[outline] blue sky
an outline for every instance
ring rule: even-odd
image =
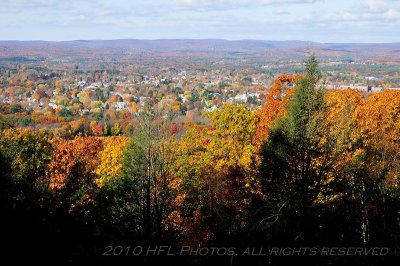
[[[400,0],[145,0],[141,1],[133,0],[0,0],[0,40],[38,40],[117,39],[130,38],[135,39],[188,38],[196,39],[217,38],[233,40],[246,39],[271,40],[303,40],[323,42],[400,42]]]

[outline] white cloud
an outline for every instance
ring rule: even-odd
[[[370,40],[375,39],[371,32],[380,30],[380,37],[385,35],[396,41],[397,35],[393,34],[400,25],[400,0],[168,0],[59,0],[0,0],[0,22],[11,27],[7,32],[12,32],[13,36],[20,33],[21,39],[33,32],[53,34],[61,27],[60,36],[65,32],[69,32],[72,37],[77,28],[81,34],[78,38],[91,38],[98,36],[102,38],[113,38],[118,37],[137,38],[209,38],[246,39],[250,38],[263,39],[299,39],[319,41],[332,40],[337,36],[353,36],[359,40]],[[24,33],[19,29],[26,29]]]
[[[290,15],[291,13],[287,11],[283,10],[277,10],[273,12],[274,14],[279,15]]]
[[[383,14],[385,18],[395,19],[399,19],[400,17],[400,11],[391,9],[389,10]]]
[[[51,6],[61,2],[63,1],[55,0],[2,0],[2,2],[0,5],[0,7],[15,8],[23,7],[27,7],[31,8],[32,7],[36,7]]]
[[[377,0],[361,0],[362,4],[367,7],[369,11],[377,12],[381,12],[386,10],[389,8],[390,4],[391,3],[388,3],[393,1]]]
[[[72,17],[73,20],[78,21],[84,21],[88,20],[88,17],[84,15],[80,15]]]
[[[322,0],[173,0],[171,1],[173,4],[194,5],[218,5],[222,4],[227,5],[264,5],[281,4],[292,3],[299,4],[312,3],[317,2]]]
[[[226,9],[226,10],[244,7],[252,7],[263,6],[278,5],[301,4],[307,4],[324,1],[325,0],[173,0],[167,2],[169,6],[179,9],[205,10],[218,9],[216,10]]]
[[[400,1],[396,0],[361,0],[358,4],[347,9],[344,9],[339,12],[330,12],[324,15],[320,16],[317,20],[321,21],[342,22],[371,23],[380,24],[390,22],[400,22]]]

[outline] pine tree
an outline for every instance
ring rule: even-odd
[[[317,86],[321,76],[318,67],[317,58],[313,54],[306,62],[305,75],[296,82],[296,89],[291,98],[287,110],[287,116],[278,120],[272,129],[268,138],[264,143],[261,150],[260,176],[264,183],[264,190],[271,211],[275,214],[286,211],[288,220],[296,221],[297,234],[294,238],[305,240],[311,236],[308,230],[312,223],[312,211],[313,205],[320,191],[329,169],[329,160],[327,160],[330,150],[320,143],[324,135],[323,123],[325,116],[324,89]]]

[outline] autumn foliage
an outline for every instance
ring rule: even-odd
[[[53,229],[69,231],[77,225],[80,233],[116,242],[128,239],[138,241],[169,241],[174,244],[200,246],[233,242],[240,245],[240,238],[264,245],[265,238],[274,243],[309,246],[321,244],[320,239],[330,244],[356,246],[380,245],[389,239],[391,245],[400,239],[399,223],[400,147],[400,92],[388,90],[368,94],[353,90],[325,90],[317,86],[319,77],[314,65],[304,76],[278,76],[266,96],[266,103],[259,111],[250,110],[245,104],[227,103],[212,111],[203,113],[204,123],[172,123],[152,109],[142,112],[135,124],[131,124],[131,135],[123,135],[121,129],[129,124],[110,123],[100,120],[91,122],[88,127],[86,117],[70,124],[65,132],[79,132],[76,136],[59,134],[61,130],[5,129],[0,132],[1,191],[8,213],[24,208],[47,221],[71,222],[72,226]],[[34,119],[52,121],[54,114],[50,113]],[[77,96],[87,103],[90,95],[82,93]],[[132,110],[137,111],[137,104],[129,104]],[[174,102],[172,108],[176,111],[180,105]]]
[[[268,138],[270,130],[275,120],[286,115],[286,107],[289,102],[291,94],[292,94],[294,89],[295,83],[300,77],[299,75],[290,76],[284,75],[276,78],[267,95],[266,96],[266,103],[257,114],[257,119],[258,119],[256,132],[253,138],[253,143],[258,149],[264,139]]]
[[[100,151],[99,156],[100,162],[97,167],[94,171],[97,175],[96,184],[100,187],[104,186],[107,182],[108,183],[113,181],[111,180],[120,178],[122,167],[122,157],[124,149],[127,144],[128,140],[126,137],[112,137],[105,140],[106,143],[104,149]]]
[[[103,148],[103,140],[95,137],[80,137],[79,136],[71,140],[60,139],[58,138],[51,140],[52,145],[54,150],[52,159],[48,165],[47,176],[49,180],[49,187],[53,190],[58,190],[66,188],[66,187],[79,188],[78,184],[90,184],[93,180],[95,171],[100,161],[98,154]]]

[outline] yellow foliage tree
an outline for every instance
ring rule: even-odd
[[[256,117],[245,105],[225,104],[220,108],[206,115],[211,121],[211,127],[187,125],[185,135],[175,145],[176,159],[172,167],[176,177],[171,183],[171,189],[177,194],[173,202],[175,210],[169,215],[164,224],[169,228],[173,228],[184,236],[182,242],[188,244],[192,243],[199,244],[203,243],[210,239],[216,227],[229,224],[237,226],[243,225],[240,217],[249,201],[249,197],[253,184],[252,166],[254,149],[251,143],[255,130]],[[207,223],[205,217],[217,217],[219,218]],[[202,228],[201,233],[193,227]]]
[[[133,113],[139,112],[138,111],[138,107],[136,102],[131,102],[129,103],[132,114]]]
[[[102,187],[114,179],[118,179],[121,175],[122,163],[124,149],[128,142],[128,138],[121,136],[107,138],[104,150],[99,153],[100,163],[94,172],[99,176],[96,180],[96,184],[100,187]]]

